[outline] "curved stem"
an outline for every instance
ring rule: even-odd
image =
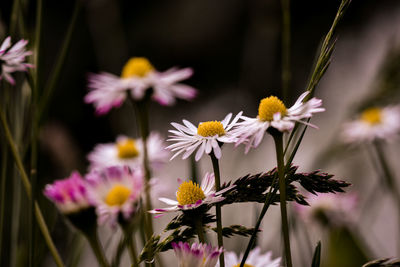
[[[283,137],[281,132],[273,134],[275,144],[277,161],[278,169],[279,184],[280,200],[280,206],[282,222],[282,229],[284,242],[284,246],[286,262],[286,266],[292,267],[290,244],[289,232],[286,205],[286,190],[285,171],[283,151]]]
[[[218,202],[216,205],[216,210],[217,230],[218,247],[223,247],[222,225],[221,205]],[[220,176],[219,163],[213,152],[212,151],[210,155],[212,163],[215,177],[215,183],[216,191],[220,191]],[[225,266],[224,259],[224,253],[221,253],[219,257],[220,263],[220,267],[224,267]]]
[[[0,107],[0,118],[7,141],[10,147],[11,152],[15,162],[24,186],[28,198],[31,198],[31,186],[20,156],[17,150],[15,143],[13,139],[8,125],[6,119],[5,115],[1,106]],[[52,240],[46,224],[45,222],[39,206],[35,200],[35,216],[46,243],[54,259],[57,266],[59,267],[63,267],[64,265],[58,252]]]

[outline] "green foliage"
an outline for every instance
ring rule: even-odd
[[[224,227],[222,230],[222,234],[224,237],[228,237],[228,238],[234,235],[238,235],[246,237],[251,235],[253,233],[254,229],[255,228],[247,228],[241,225],[232,225],[228,227]],[[211,229],[215,232],[217,232],[217,228],[213,228]]]

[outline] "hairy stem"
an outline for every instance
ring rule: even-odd
[[[278,169],[279,184],[280,200],[280,205],[282,224],[282,229],[284,242],[284,246],[286,262],[286,266],[292,267],[289,232],[288,223],[286,204],[286,192],[285,169],[284,163],[283,146],[283,140],[281,132],[273,134],[275,144],[277,161]]]
[[[218,247],[223,247],[222,225],[222,223],[221,206],[218,202],[216,205],[216,213],[217,227],[217,231]],[[213,167],[215,179],[215,183],[216,191],[220,191],[220,176],[219,163],[213,152],[212,151],[210,155]],[[219,257],[220,263],[220,267],[224,267],[225,266],[224,259],[224,253],[221,253]]]

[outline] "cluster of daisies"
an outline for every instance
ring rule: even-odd
[[[122,135],[117,137],[115,142],[97,145],[87,156],[90,163],[87,174],[82,175],[75,171],[68,177],[48,185],[44,188],[44,193],[66,217],[75,220],[88,211],[93,212],[93,220],[100,225],[105,224],[115,228],[118,224],[122,226],[133,221],[146,206],[142,204],[149,200],[145,195],[152,191],[146,189],[157,185],[160,180],[146,178],[147,169],[154,170],[160,169],[168,160],[170,150],[172,154],[171,160],[179,156],[184,160],[193,155],[197,162],[206,154],[219,160],[222,156],[222,146],[226,143],[231,143],[237,146],[244,144],[246,154],[252,148],[258,147],[266,134],[275,131],[288,134],[299,123],[316,128],[309,120],[315,113],[323,112],[322,101],[304,92],[290,109],[276,96],[270,96],[260,100],[257,117],[247,117],[240,112],[234,116],[231,112],[224,119],[201,122],[196,125],[186,120],[181,123],[171,123],[173,127],[167,140],[170,144],[166,147],[160,134],[153,132],[141,138],[133,138]],[[108,73],[93,74],[89,75],[89,92],[85,97],[85,102],[94,105],[97,114],[105,114],[113,108],[120,107],[127,99],[136,103],[151,99],[162,105],[169,106],[174,105],[178,99],[191,100],[197,95],[196,89],[180,82],[190,77],[194,72],[189,68],[181,69],[173,68],[163,72],[157,71],[147,58],[135,58],[129,59],[119,75]],[[375,107],[364,110],[357,120],[345,124],[342,134],[344,142],[357,143],[391,139],[400,133],[400,106],[390,106],[381,108]],[[176,199],[158,198],[169,206],[145,211],[160,216],[169,212],[184,212],[219,203],[225,199],[223,194],[232,189],[235,185],[228,186],[220,190],[213,173],[206,173],[200,184],[178,179],[179,185],[176,192]],[[172,244],[180,267],[207,267],[222,266],[235,267],[240,265],[241,257],[232,252],[225,252],[222,246],[214,247],[209,244],[180,242]],[[10,37],[6,37],[0,47],[1,77],[14,86],[15,80],[11,74],[17,71],[25,71],[33,66],[24,60],[32,53],[26,50],[27,40],[21,40],[12,46]],[[306,217],[318,216],[321,211],[336,222],[355,205],[354,196],[340,200],[335,196],[321,195],[317,197],[308,197],[314,209],[298,208],[300,215]],[[262,253],[257,246],[249,255],[244,266],[249,267],[267,267],[280,266],[281,262],[280,258],[272,259],[271,252]],[[224,259],[225,264],[218,263],[218,257]]]

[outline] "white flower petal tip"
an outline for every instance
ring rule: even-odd
[[[25,58],[30,55],[32,55],[32,51],[26,51],[26,46],[29,41],[22,39],[15,44],[11,48],[11,37],[7,37],[0,46],[0,61],[1,69],[0,80],[4,78],[8,82],[13,85],[15,85],[15,79],[10,74],[18,71],[23,72],[30,68],[33,68],[33,65],[25,62]]]
[[[146,91],[153,88],[151,98],[163,105],[170,106],[175,104],[177,98],[188,100],[192,100],[197,94],[197,90],[187,85],[181,84],[179,82],[188,78],[192,75],[193,71],[189,68],[179,70],[173,69],[163,72],[156,71],[149,61],[144,58],[131,58],[124,67],[122,71],[121,77],[108,73],[90,74],[88,78],[90,91],[85,98],[85,102],[94,104],[97,114],[101,115],[109,112],[112,108],[121,106],[128,94],[135,100],[142,100],[146,94]]]
[[[92,171],[85,176],[88,184],[88,196],[92,205],[95,206],[99,224],[109,223],[112,227],[116,226],[119,214],[121,214],[123,219],[129,221],[139,208],[140,200],[144,187],[144,179],[143,172],[139,170],[132,170],[128,167],[114,166],[116,167],[109,167],[102,170],[97,169]]]
[[[126,136],[118,136],[115,142],[113,143],[100,144],[96,145],[92,152],[89,153],[87,157],[90,163],[89,170],[98,169],[102,169],[113,166],[127,166],[133,169],[140,169],[144,170],[143,162],[144,160],[144,146],[141,138],[137,139],[130,138]],[[168,151],[164,149],[164,140],[158,132],[151,132],[147,140],[148,161],[152,169],[160,169],[168,161],[169,153]]]
[[[167,141],[175,143],[166,147],[168,149],[175,153],[171,158],[171,160],[181,154],[183,160],[189,157],[196,151],[194,160],[199,161],[205,153],[208,154],[213,153],[218,159],[222,157],[221,143],[232,143],[236,141],[236,138],[230,133],[237,123],[241,116],[242,112],[240,112],[232,119],[232,113],[228,114],[222,121],[210,121],[199,123],[199,126],[197,127],[187,120],[182,120],[183,124],[171,123],[171,125],[177,130],[168,130],[172,134]]]
[[[250,251],[250,252],[247,259],[246,260],[246,265],[252,266],[255,267],[280,267],[281,265],[281,258],[272,259],[272,252],[261,253],[261,248],[257,247]],[[224,252],[225,266],[239,266],[243,257],[243,253],[238,257],[235,252],[226,251]],[[220,267],[219,263],[217,263],[216,267]]]
[[[206,173],[204,177],[200,186],[192,181],[186,182],[185,181],[181,182],[178,190],[176,193],[177,200],[170,199],[166,198],[159,198],[159,200],[171,206],[164,208],[160,208],[149,211],[150,213],[155,214],[164,214],[170,212],[182,211],[195,209],[203,205],[211,205],[222,201],[225,199],[222,194],[234,188],[236,185],[232,185],[219,191],[215,191],[215,181],[214,174]]]
[[[241,121],[237,123],[231,132],[233,137],[235,139],[235,146],[241,144],[245,144],[245,153],[247,154],[251,148],[256,148],[261,143],[268,128],[272,127],[281,132],[287,132],[292,130],[296,122],[301,123],[314,128],[318,127],[303,120],[311,117],[315,113],[322,112],[326,110],[320,106],[323,104],[321,99],[313,98],[305,102],[302,102],[308,94],[308,92],[304,92],[298,99],[293,106],[287,109],[281,100],[274,96],[272,96],[262,99],[259,106],[259,113],[256,118],[252,118],[244,116],[240,116]]]
[[[369,143],[378,140],[392,141],[399,136],[400,130],[400,105],[393,105],[380,108],[376,107],[368,108],[361,113],[358,118],[343,125],[341,136],[342,141],[350,144]]]

